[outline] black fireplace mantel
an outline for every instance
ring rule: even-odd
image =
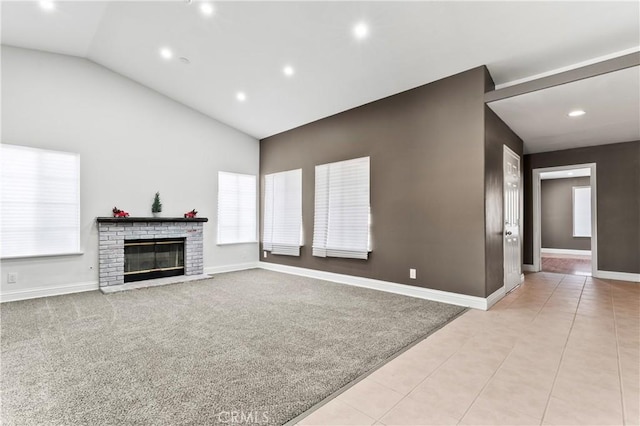
[[[151,222],[208,222],[208,218],[202,218],[198,217],[194,218],[174,217],[97,217],[96,219],[98,223],[128,223]]]

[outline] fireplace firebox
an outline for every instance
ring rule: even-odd
[[[185,242],[185,238],[172,238],[168,239],[150,239],[124,240],[124,282],[133,282],[156,278],[176,276],[185,274],[184,260]]]

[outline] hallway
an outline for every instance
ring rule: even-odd
[[[541,253],[541,266],[543,272],[547,272],[585,276],[592,276],[592,267],[591,256],[583,255],[571,255],[555,254]]]

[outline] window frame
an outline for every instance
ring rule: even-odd
[[[573,186],[572,189],[572,236],[575,238],[592,238],[592,228],[591,230],[592,221],[591,200],[592,195],[591,192],[591,188],[590,184],[585,186]],[[577,218],[576,201],[576,192],[582,191],[587,190],[589,194],[587,207],[589,211],[588,224],[588,235],[578,234],[576,231]]]
[[[217,226],[216,245],[221,246],[241,244],[255,244],[259,242],[258,218],[257,193],[258,189],[257,180],[257,175],[253,174],[233,172],[218,171],[217,214]],[[221,178],[222,174],[238,176],[249,177],[253,178],[253,232],[253,236],[251,240],[241,241],[230,241],[220,242],[221,230],[220,210],[221,208]]]
[[[78,152],[73,152],[41,148],[29,146],[2,143],[0,147],[0,155],[4,156],[7,153],[3,152],[5,148],[40,153],[52,153],[58,155],[66,155],[73,158],[75,165],[75,186],[74,190],[76,203],[75,210],[77,221],[74,226],[76,235],[74,247],[67,251],[54,251],[38,253],[20,254],[4,254],[0,253],[0,259],[3,260],[54,257],[76,256],[84,254],[82,247],[82,232],[81,201],[81,156]],[[4,232],[5,225],[0,222],[0,243],[4,249],[5,245],[2,236]],[[2,186],[0,189],[0,202],[2,202],[6,180],[3,179]],[[38,159],[39,163],[43,159]]]
[[[304,244],[303,213],[302,209],[303,201],[302,174],[302,168],[272,173],[264,175],[264,196],[262,245],[262,249],[276,255],[282,255],[300,257],[300,249]],[[278,180],[285,184],[290,183],[292,178],[300,179],[296,183],[299,187],[299,199],[300,203],[298,207],[300,212],[299,219],[300,223],[297,230],[298,234],[298,239],[297,244],[291,244],[275,241],[273,236],[277,236],[275,224],[276,210],[276,206],[283,204],[290,206],[292,200],[287,200],[286,196],[290,195],[290,190],[286,184],[287,191],[281,193],[276,191],[276,184]],[[268,218],[271,218],[272,222],[269,226],[267,223]],[[280,200],[275,200],[278,195],[284,198]],[[270,205],[272,211],[267,211]],[[269,230],[271,231],[271,235],[267,236]]]
[[[328,257],[367,260],[369,255],[372,251],[372,240],[371,187],[371,160],[369,155],[325,164],[316,165],[315,170],[314,230],[313,234],[312,255],[316,257]],[[355,189],[348,184],[354,184],[358,189],[358,180],[365,176],[352,175],[353,171],[345,172],[345,167],[351,163],[356,170],[366,163],[366,178],[367,212],[363,224],[358,225],[366,226],[367,231],[366,249],[362,250],[351,247],[331,245],[335,231],[344,226],[344,209],[353,209],[354,205],[342,204],[333,212],[337,214],[338,222],[334,222],[335,229],[331,225],[331,216],[332,202],[344,196],[344,192]],[[332,184],[338,176],[344,178],[346,185],[334,188],[335,193],[332,193]],[[348,242],[350,238],[362,239],[362,234],[352,234],[346,238],[338,238],[338,241]],[[361,205],[356,205],[354,214],[364,214],[359,210],[365,208]],[[320,193],[319,188],[326,188],[326,194]],[[352,176],[356,176],[355,181]]]

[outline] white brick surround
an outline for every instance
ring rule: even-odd
[[[186,275],[199,275],[203,273],[203,223],[208,220],[204,218],[189,219],[177,218],[97,218],[99,235],[99,287],[124,284],[124,240],[185,238],[184,266]]]

